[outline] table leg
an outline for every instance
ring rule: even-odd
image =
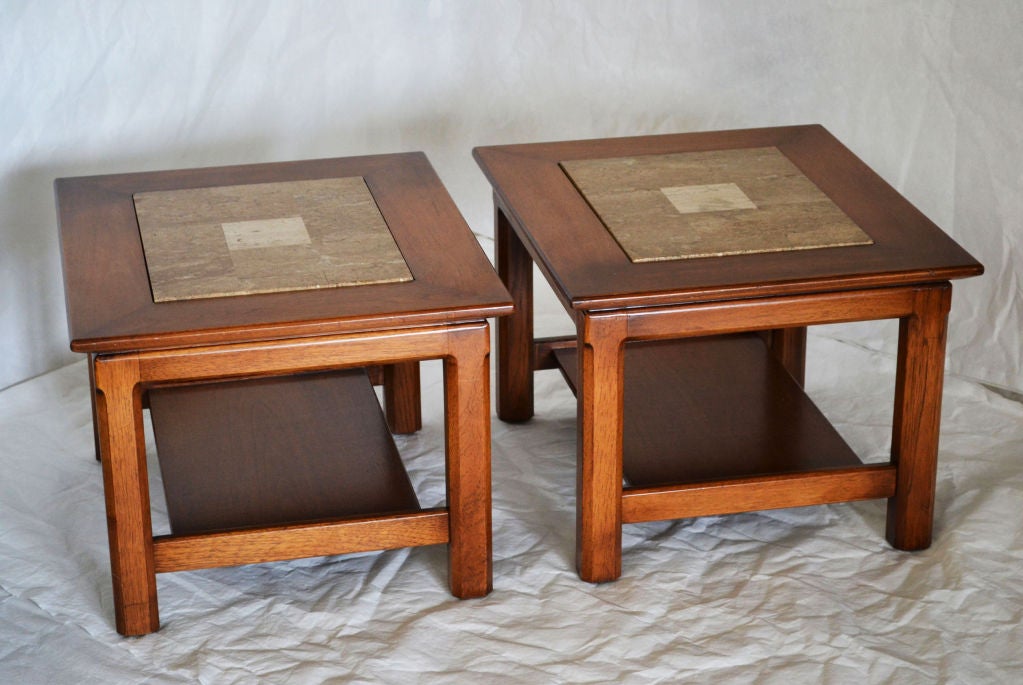
[[[915,313],[900,320],[900,326],[892,448],[892,461],[897,467],[896,494],[888,500],[887,523],[887,539],[895,548],[907,550],[924,549],[931,545],[941,402],[948,312],[950,308],[951,285],[945,284],[917,291]]]
[[[94,376],[99,430],[100,434],[116,625],[118,632],[124,635],[140,635],[159,630],[159,624],[149,495],[138,364],[134,357],[100,357],[95,358]]]
[[[497,319],[497,412],[500,419],[509,422],[527,421],[534,414],[533,375],[533,274],[531,257],[501,209],[495,204],[496,261],[498,273],[513,299],[514,310],[512,314]]]
[[[383,381],[385,412],[388,425],[393,434],[409,434],[421,430],[422,424],[420,377],[420,369],[419,362],[404,362],[395,364],[390,364],[383,367]]]
[[[492,553],[489,358],[489,327],[484,321],[479,327],[452,332],[452,353],[444,362],[446,441],[447,503],[449,515],[449,582],[452,593],[459,598],[481,597],[492,590]]]
[[[101,461],[101,446],[99,422],[97,403],[98,403],[96,389],[94,368],[96,355],[89,352],[87,356],[88,372],[88,376],[90,392],[92,417],[92,425],[94,441],[94,446],[95,460]]]
[[[793,328],[775,329],[770,332],[770,347],[776,357],[801,386],[805,383],[805,370],[807,327],[794,327]]]
[[[584,315],[580,324],[578,357],[580,386],[578,394],[577,519],[577,569],[581,579],[591,582],[603,582],[617,579],[621,574],[622,481],[622,441],[624,394],[624,342],[627,326],[626,317],[620,314]]]

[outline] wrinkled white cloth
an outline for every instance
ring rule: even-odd
[[[1023,524],[1019,513],[1023,488],[1023,405],[953,376],[946,379],[937,495],[935,544],[918,554],[894,551],[884,540],[885,502],[878,501],[625,526],[623,576],[618,582],[591,586],[574,573],[575,402],[556,371],[537,374],[537,418],[522,425],[493,424],[494,592],[484,599],[460,601],[448,595],[445,546],[158,575],[162,630],[141,638],[122,638],[114,631],[100,467],[94,459],[85,365],[80,362],[0,392],[0,683],[598,683],[713,682],[717,683],[1014,682],[1023,670]],[[890,437],[893,358],[831,337],[811,335],[808,377],[810,393],[858,453],[868,460],[885,460]],[[438,362],[424,364],[425,428],[398,442],[424,505],[443,499],[441,386]],[[151,458],[154,527],[167,528],[155,458]]]

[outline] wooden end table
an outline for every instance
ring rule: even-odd
[[[487,318],[511,312],[510,298],[423,153],[61,179],[56,182],[71,348],[88,354],[98,454],[103,468],[117,631],[137,636],[159,629],[155,573],[448,542],[450,589],[459,598],[483,596],[492,588],[490,487],[489,340]],[[419,361],[443,359],[447,505],[421,509],[388,430],[411,433],[420,427]],[[153,537],[143,427],[143,406],[150,407],[173,533]],[[383,369],[386,422],[366,371]]]
[[[525,421],[533,415],[532,372],[561,367],[578,398],[577,569],[584,581],[611,581],[621,575],[621,525],[630,523],[887,497],[887,538],[896,549],[925,549],[931,542],[943,364],[952,279],[982,274],[983,267],[819,125],[790,127],[598,140],[482,147],[473,152],[495,191],[498,271],[516,303],[515,314],[498,322],[498,414],[504,421]],[[807,325],[891,318],[900,320],[892,451],[889,463],[863,464],[802,392]],[[534,340],[532,328],[532,263],[536,263],[577,325],[575,336]]]

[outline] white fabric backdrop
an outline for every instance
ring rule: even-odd
[[[69,361],[51,182],[61,176],[422,149],[427,152],[475,231],[491,236],[490,191],[469,155],[476,144],[821,122],[987,265],[988,275],[956,286],[949,350],[952,370],[1012,388],[1023,388],[1021,274],[1023,244],[1023,4],[1016,0],[820,0],[635,2],[601,1],[237,2],[78,0],[2,0],[0,12],[0,389]],[[891,330],[866,328],[854,334],[875,347],[893,345]]]

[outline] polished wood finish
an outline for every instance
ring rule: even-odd
[[[190,534],[392,512],[417,511],[420,506],[363,369],[345,371],[150,389],[149,394],[151,415],[172,532]]]
[[[698,133],[482,147],[473,153],[493,187],[499,207],[505,213],[567,309],[577,310],[721,300],[938,281],[981,274],[982,266],[821,126],[814,125]],[[873,245],[633,264],[558,165],[566,160],[775,146],[874,241]]]
[[[533,370],[540,370],[564,368],[564,364],[559,362],[558,356],[562,350],[569,349],[574,351],[577,346],[577,339],[573,336],[557,336],[553,337],[539,338],[532,340],[534,365]],[[575,381],[568,378],[570,384]],[[577,386],[573,386],[574,393]]]
[[[96,360],[94,373],[95,391],[101,446],[102,464],[114,598],[116,628],[122,634],[135,636],[159,629],[145,440],[142,419],[142,389],[137,382],[139,369],[138,361],[132,357],[111,359],[99,355]]]
[[[892,497],[896,490],[896,468],[889,464],[873,464],[851,468],[776,474],[745,478],[738,478],[647,488],[628,488],[623,494],[623,523],[629,523],[726,514]]]
[[[861,461],[755,334],[627,343],[623,359],[625,364],[622,462],[625,481],[630,487],[638,488],[857,466]],[[579,387],[576,350],[565,347],[555,353],[572,389]]]
[[[794,379],[802,386],[805,379],[807,327],[794,327],[796,328],[775,329],[767,332],[767,341],[772,351]]]
[[[624,373],[623,347],[627,326],[627,319],[619,313],[599,313],[583,318],[579,329],[578,377],[582,380],[578,394],[577,449],[577,569],[581,578],[594,583],[617,578],[621,572],[621,501],[623,470],[622,462]]]
[[[280,560],[283,549],[290,558],[312,557],[445,543],[449,540],[450,518],[445,509],[433,509],[410,513],[337,520],[197,535],[177,535],[157,536],[154,541],[155,568],[157,573],[266,562]]]
[[[497,321],[497,353],[499,381],[497,385],[505,390],[497,397],[497,414],[502,420],[512,422],[529,420],[533,415],[533,364],[531,347],[533,336],[533,322],[531,317],[503,317]],[[498,273],[512,294],[516,311],[533,311],[533,267],[527,253],[501,210],[497,208],[495,212],[496,256]],[[530,349],[529,353],[521,355],[521,349]]]
[[[490,499],[489,328],[485,318],[510,312],[511,299],[423,155],[412,154],[58,180],[56,184],[72,349],[88,352],[107,507],[116,625],[123,635],[141,635],[160,628],[154,573],[448,542],[450,591],[458,597],[478,597],[492,588]],[[363,176],[414,277],[410,282],[158,303],[151,300],[131,198],[135,192],[354,176]],[[410,433],[421,426],[419,363],[429,359],[443,360],[447,501],[443,507],[421,511],[387,430]],[[173,533],[153,538],[141,412],[147,402],[152,411]],[[384,385],[384,415],[366,376],[368,370]]]
[[[444,359],[445,423],[445,452],[447,475],[447,504],[452,523],[449,548],[450,586],[453,594],[461,598],[484,596],[492,590],[492,529],[490,439],[489,330],[483,326],[452,340],[452,352]]]
[[[898,366],[896,380],[891,461],[899,468],[896,495],[889,499],[886,533],[890,543],[898,549],[915,550],[929,548],[932,538],[933,514],[947,322],[952,288],[918,291],[916,314],[900,319]]]
[[[137,636],[159,628],[154,575],[155,568],[141,417],[141,397],[145,388],[156,397],[156,406],[161,408],[160,386],[235,378],[250,379],[266,376],[435,358],[444,359],[448,468],[447,536],[442,540],[427,532],[435,526],[416,515],[398,517],[382,528],[340,520],[330,529],[323,520],[284,528],[278,525],[256,527],[228,537],[230,545],[222,549],[211,541],[196,541],[195,536],[162,538],[157,544],[170,550],[162,558],[160,569],[172,570],[306,556],[449,542],[450,587],[454,595],[465,598],[485,595],[492,586],[490,515],[489,404],[489,327],[486,322],[392,330],[333,336],[97,356],[95,372],[101,435],[106,436],[102,447],[115,595],[115,611],[119,633]],[[381,529],[387,534],[376,544],[365,535]],[[330,411],[329,420],[336,423],[336,414]]]
[[[583,580],[611,581],[621,574],[621,527],[624,523],[874,498],[889,498],[887,537],[899,549],[918,549],[930,543],[945,333],[952,279],[979,275],[984,268],[819,125],[476,148],[474,155],[493,186],[498,223],[497,260],[518,307],[501,325],[512,332],[498,361],[498,402],[513,407],[533,407],[521,368],[553,368],[559,360],[578,395],[577,567]],[[651,262],[631,262],[560,166],[577,160],[600,159],[775,147],[874,242],[869,245]],[[901,320],[891,462],[862,465],[800,390],[805,374],[806,330],[809,325],[889,318]],[[528,273],[533,262],[538,266],[577,325],[574,339],[530,339],[532,311],[520,274]]]
[[[423,153],[399,154],[59,179],[55,182],[70,335],[74,351],[104,353],[329,334],[378,328],[436,324],[499,316],[512,310],[508,295],[498,279],[486,277],[493,269],[476,240],[466,240],[469,229]],[[415,280],[405,282],[165,303],[153,303],[132,198],[135,192],[329,178],[363,176]]]
[[[94,454],[97,461],[101,460],[101,434],[99,425],[98,406],[97,401],[91,402],[92,425],[94,441]],[[94,372],[95,355],[87,354],[88,376],[88,380],[90,392],[90,397],[95,397],[96,391]]]
[[[404,362],[383,367],[382,383],[384,388],[384,396],[386,420],[391,432],[397,434],[409,434],[417,432],[422,426],[422,414],[420,376],[419,362]]]

